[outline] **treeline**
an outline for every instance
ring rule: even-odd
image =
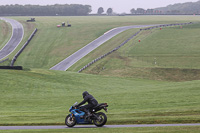
[[[14,5],[6,5],[0,6],[0,16],[84,16],[89,14],[92,10],[90,5],[89,5],[71,4],[70,5],[66,4],[62,5],[58,4],[54,5],[48,5],[44,6],[38,5],[20,5],[16,4]]]
[[[200,14],[200,0],[196,2],[190,2],[182,3],[182,4],[180,3],[172,5],[169,5],[165,7],[157,8],[153,9],[149,9],[145,10],[146,9],[140,8],[134,9],[134,8],[130,10],[131,14]]]
[[[170,13],[177,14],[200,14],[200,1],[196,1],[198,2],[190,2],[182,3],[182,4],[180,3],[172,5],[168,5],[167,7],[157,8],[156,9],[156,10],[160,10],[162,13],[167,14],[172,14]]]
[[[166,7],[157,8],[153,9],[149,9],[145,10],[146,9],[140,8],[134,9],[134,8],[130,10],[131,14],[167,14],[165,15],[170,14],[200,14],[200,1],[196,1],[198,2],[189,2],[180,4],[179,2],[179,4],[169,5]]]
[[[134,9],[134,8],[130,10],[131,14],[161,14],[162,12],[163,11],[152,9],[148,9],[146,10],[142,8],[140,8]]]

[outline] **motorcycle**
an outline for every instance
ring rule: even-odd
[[[69,112],[71,112],[71,114],[67,115],[65,120],[65,124],[69,127],[72,127],[76,125],[77,124],[94,124],[98,127],[101,127],[105,125],[107,121],[107,116],[102,112],[97,112],[103,109],[107,112],[107,107],[108,107],[107,103],[103,103],[99,104],[90,110],[89,109],[90,114],[88,117],[85,112],[81,111],[81,106],[77,108],[74,106],[77,105],[77,101],[73,106],[70,107]]]

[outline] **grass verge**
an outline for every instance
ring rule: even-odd
[[[0,125],[49,125],[54,124],[63,125],[66,115],[69,114],[68,109],[73,103],[82,101],[82,92],[86,90],[96,97],[99,102],[106,102],[109,104],[107,116],[108,116],[108,124],[129,124],[152,123],[198,123],[200,119],[199,115],[200,111],[200,96],[199,98],[200,90],[200,81],[173,82],[146,80],[131,78],[127,78],[81,74],[69,72],[52,71],[39,69],[31,69],[33,70],[22,71],[0,70],[0,82],[1,86],[0,91],[0,112],[1,114]]]
[[[0,20],[0,34],[1,32],[0,37],[0,51],[2,49],[9,40],[12,34],[12,28],[10,24],[5,22],[5,21]]]

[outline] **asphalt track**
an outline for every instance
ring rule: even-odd
[[[12,28],[12,35],[10,39],[7,43],[0,51],[0,60],[6,57],[10,54],[15,50],[22,40],[23,39],[24,31],[22,24],[15,20],[6,18],[0,18],[0,19],[5,21],[11,24]]]
[[[180,126],[200,126],[200,123],[195,123],[197,124],[145,124],[129,125],[106,125],[102,127],[99,128],[121,128],[134,127],[165,127]],[[66,126],[0,126],[0,130],[18,130],[33,129],[73,129]],[[97,128],[99,127],[97,127],[93,125],[78,125],[73,127],[74,129],[79,128]]]
[[[87,45],[76,52],[59,63],[51,68],[49,69],[52,70],[56,70],[65,71],[78,61],[85,56],[98,47],[115,36],[120,33],[126,30],[134,28],[141,28],[155,26],[157,25],[134,25],[132,26],[127,26],[115,28],[105,33],[101,36],[95,40],[88,44]]]

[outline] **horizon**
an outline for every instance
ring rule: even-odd
[[[174,5],[172,4],[191,2],[196,2],[200,0],[167,0],[160,2],[162,1],[152,0],[142,0],[138,1],[122,0],[124,1],[118,0],[95,0],[97,1],[91,0],[57,0],[55,3],[55,0],[47,0],[49,1],[43,0],[34,0],[36,1],[28,0],[1,0],[0,6],[1,5],[13,5],[17,4],[22,5],[29,5],[27,4],[34,5],[46,5],[65,4],[76,4],[87,5],[91,5],[92,8],[92,12],[90,13],[97,13],[97,11],[99,7],[103,7],[105,13],[108,8],[112,8],[115,13],[130,13],[130,10],[134,8],[135,9],[139,8],[148,9],[152,9],[161,7],[165,7],[169,5]]]

